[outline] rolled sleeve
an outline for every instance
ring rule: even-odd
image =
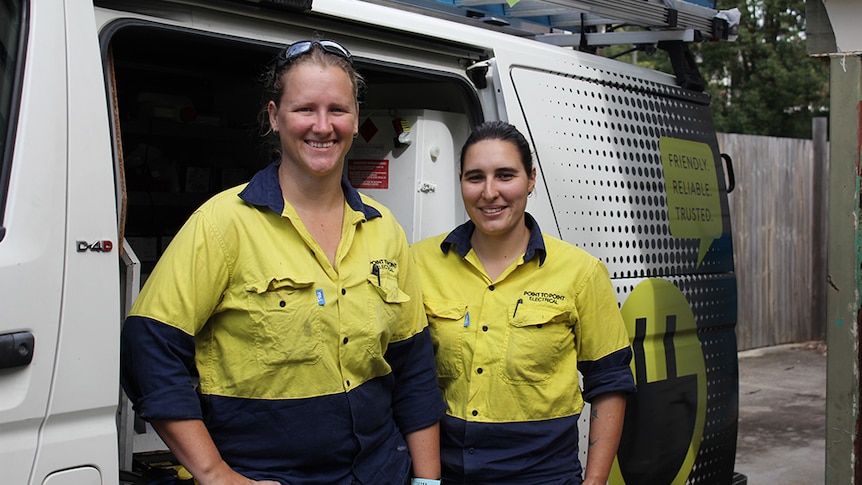
[[[622,392],[629,394],[636,392],[636,388],[630,366],[632,355],[631,348],[627,347],[595,361],[583,361],[579,363],[579,369],[584,376],[583,389],[583,397],[588,402],[600,395],[612,392]]]
[[[193,337],[180,330],[149,318],[133,316],[128,318],[124,324],[121,339],[121,384],[139,416],[147,420],[160,419],[202,419],[201,405],[195,387],[193,376],[195,372],[194,368],[195,345]]]
[[[436,370],[429,329],[426,327],[423,331],[406,340],[390,344],[385,356],[392,369],[395,380],[395,387],[393,393],[393,408],[395,420],[404,435],[427,427],[439,422],[447,408],[437,383]]]

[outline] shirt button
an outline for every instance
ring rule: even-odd
[[[468,451],[470,455],[475,453],[475,449],[471,447],[471,449],[470,447]]]
[[[491,285],[487,288],[491,291],[494,291],[495,290],[495,286],[493,285]]]
[[[348,379],[346,382],[346,386],[348,387],[350,386],[350,382]]]
[[[347,338],[349,337],[344,337],[343,340],[343,344],[347,344],[349,339]]]
[[[279,304],[279,306],[283,308],[284,307],[286,306],[286,302],[284,301],[280,301]]]
[[[485,332],[489,331],[488,330],[488,326],[483,326],[482,329]]]
[[[473,410],[472,413],[473,416],[476,416],[480,413],[476,410]]]
[[[483,373],[483,369],[482,368],[478,368],[477,371],[478,374],[482,374]]]
[[[342,295],[345,295],[346,293],[346,289],[342,289],[341,292]]]

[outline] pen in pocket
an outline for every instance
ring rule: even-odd
[[[372,274],[376,276],[377,277],[378,285],[379,286],[381,285],[381,281],[380,272],[379,266],[375,263],[372,267]]]

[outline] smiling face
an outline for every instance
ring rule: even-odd
[[[339,67],[319,65],[315,63],[304,62],[293,66],[284,75],[284,91],[277,106],[272,100],[268,105],[270,126],[279,136],[282,155],[282,167],[291,172],[315,178],[336,174],[340,178],[344,158],[351,146],[354,134],[358,128],[358,110],[355,95],[355,90],[347,73]]]
[[[469,216],[480,233],[487,237],[502,238],[519,233],[525,227],[524,216],[528,196],[535,186],[535,168],[527,173],[518,148],[513,142],[496,139],[484,139],[469,146],[463,157],[461,180],[461,193]]]

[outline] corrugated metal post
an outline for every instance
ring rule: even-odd
[[[839,55],[830,56],[830,116],[830,140],[829,227],[827,293],[827,334],[828,352],[826,432],[826,483],[862,485],[862,471],[860,467],[860,383],[859,332],[862,315],[860,300],[862,289],[862,230],[860,226],[860,182],[862,178],[862,161],[859,156],[862,143],[862,60],[859,55]]]

